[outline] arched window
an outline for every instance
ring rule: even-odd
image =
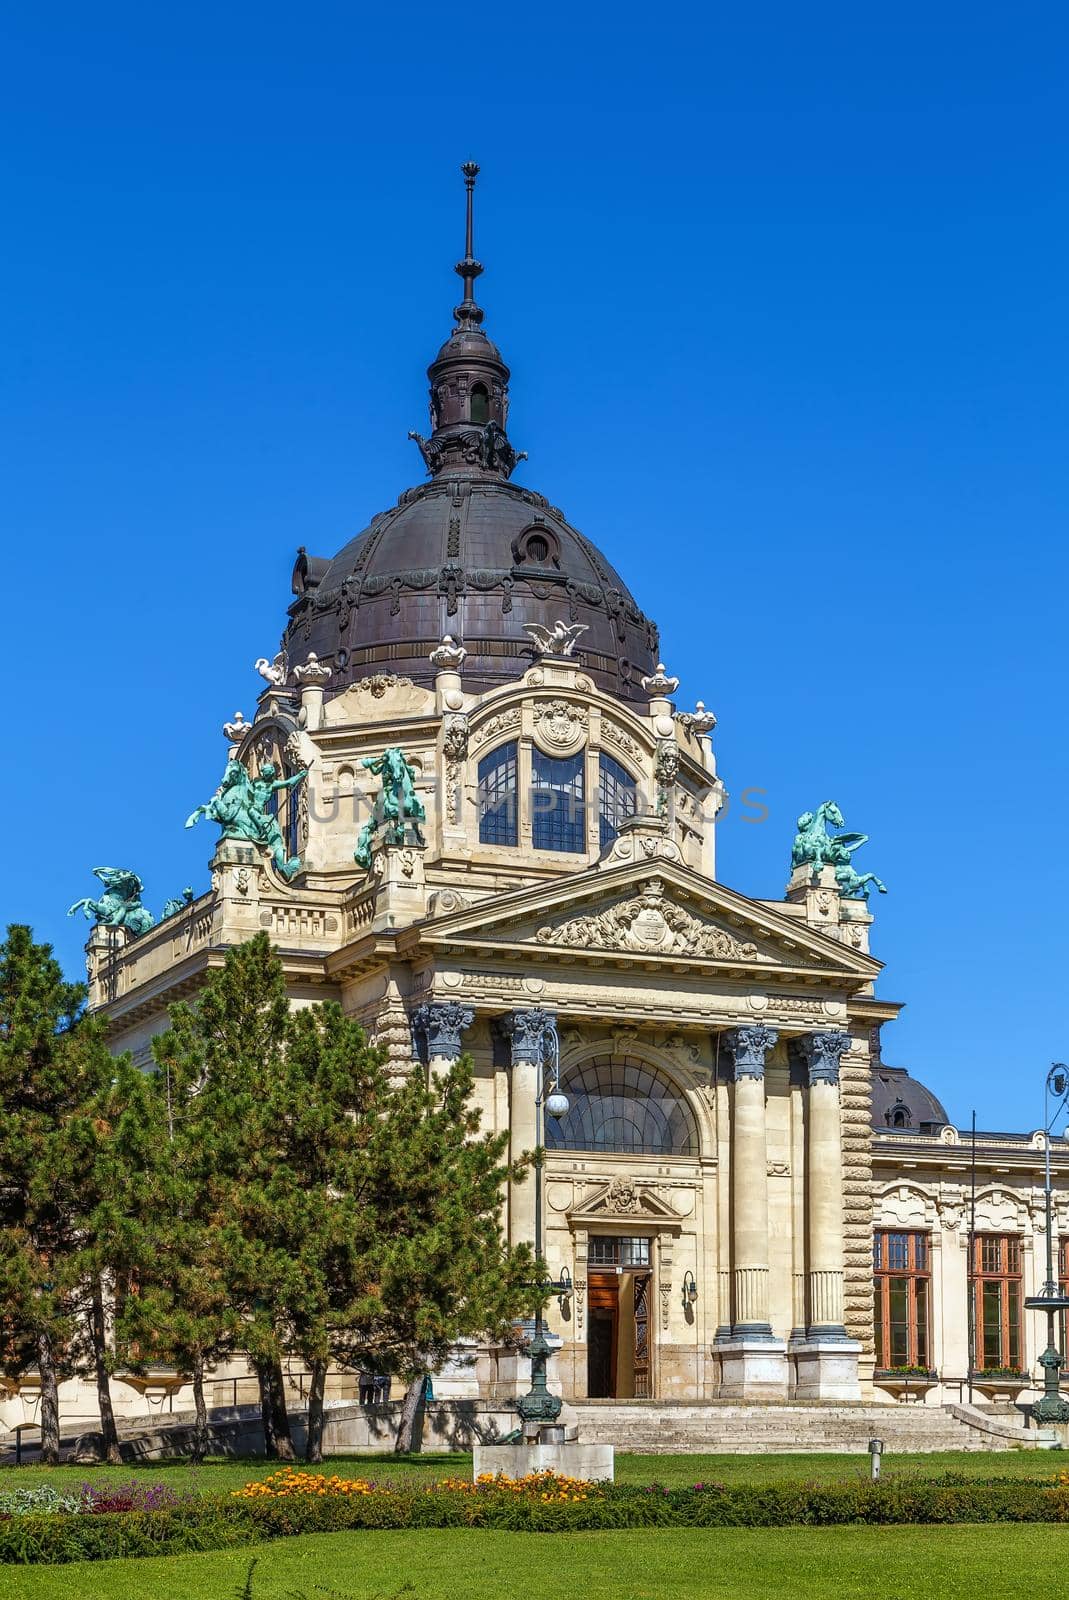
[[[911,1114],[908,1107],[901,1101],[897,1101],[895,1105],[887,1111],[887,1119],[890,1127],[896,1129],[908,1129],[912,1123]]]
[[[479,843],[515,847],[518,842],[517,811],[517,741],[512,741],[496,748],[478,763],[478,795]]]
[[[636,782],[622,765],[612,757],[603,753],[600,757],[599,796],[599,812],[600,842],[602,847],[612,842],[617,836],[621,823],[636,812]]]
[[[532,779],[531,802],[532,840],[534,849],[582,853],[586,848],[586,834],[584,792],[584,751],[563,759],[547,756],[536,748],[532,751]]]
[[[684,1098],[667,1077],[635,1057],[607,1055],[597,1056],[562,1075],[561,1087],[570,1101],[568,1113],[558,1121],[546,1118],[546,1144],[548,1148],[634,1154],[697,1156],[699,1145],[696,1122]]]
[[[478,424],[485,424],[490,420],[489,407],[489,394],[485,384],[477,383],[471,387],[469,402],[469,417],[471,422]]]

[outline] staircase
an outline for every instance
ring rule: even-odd
[[[1034,1448],[1046,1442],[1041,1434],[983,1414],[967,1406],[940,1407],[876,1405],[815,1406],[583,1401],[572,1404],[583,1442],[613,1444],[620,1450],[642,1453],[677,1453],[744,1454],[770,1452],[866,1454],[869,1438],[881,1437],[886,1450],[893,1453]]]

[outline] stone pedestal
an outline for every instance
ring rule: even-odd
[[[720,1362],[719,1398],[723,1400],[768,1401],[784,1401],[788,1395],[788,1375],[787,1348],[785,1342],[774,1339],[729,1338],[715,1343],[713,1354]]]
[[[473,1480],[485,1473],[500,1474],[516,1479],[532,1473],[550,1470],[565,1476],[586,1481],[612,1482],[614,1478],[614,1446],[601,1444],[584,1444],[578,1441],[520,1443],[508,1445],[475,1445],[473,1453]]]
[[[861,1346],[859,1342],[847,1339],[826,1340],[809,1339],[791,1343],[789,1354],[792,1376],[792,1399],[799,1401],[858,1401],[861,1397],[858,1367]]]
[[[425,915],[427,894],[424,867],[424,845],[416,841],[412,830],[408,828],[406,842],[402,844],[384,844],[373,857],[372,870],[378,878],[373,929],[377,932],[410,925]]]

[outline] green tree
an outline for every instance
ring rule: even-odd
[[[12,924],[0,952],[0,1359],[9,1375],[17,1376],[36,1363],[41,1389],[42,1454],[46,1463],[59,1460],[58,1385],[77,1366],[83,1304],[78,1255],[84,1243],[85,1195],[96,1153],[95,1111],[111,1077],[111,1059],[102,1043],[101,1025],[82,1014],[85,986],[66,982],[49,946],[34,944],[29,927]]]

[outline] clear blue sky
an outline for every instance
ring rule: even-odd
[[[0,490],[7,622],[7,834],[0,915],[31,922],[77,973],[86,925],[64,917],[97,863],[132,865],[154,907],[187,882],[206,888],[210,833],[181,825],[221,776],[223,719],[257,698],[252,659],[277,647],[296,545],[330,555],[423,472],[406,430],[425,425],[425,365],[448,328],[461,240],[460,160],[482,162],[477,239],[488,328],[513,366],[512,437],[531,457],[518,471],[609,552],[660,626],[668,668],[718,713],[717,749],[728,787],[767,789],[768,822],[723,824],[720,875],[745,893],[781,894],[796,813],[830,796],[871,840],[862,857],[891,887],[876,907],[882,994],[909,1002],[884,1049],[942,1093],[954,1118],[1031,1128],[1046,1062],[1068,1055],[1065,647],[1067,30],[1064,6],[930,4],[887,7],[773,5],[405,7],[237,5],[7,7],[0,42],[4,247],[0,260]]]

